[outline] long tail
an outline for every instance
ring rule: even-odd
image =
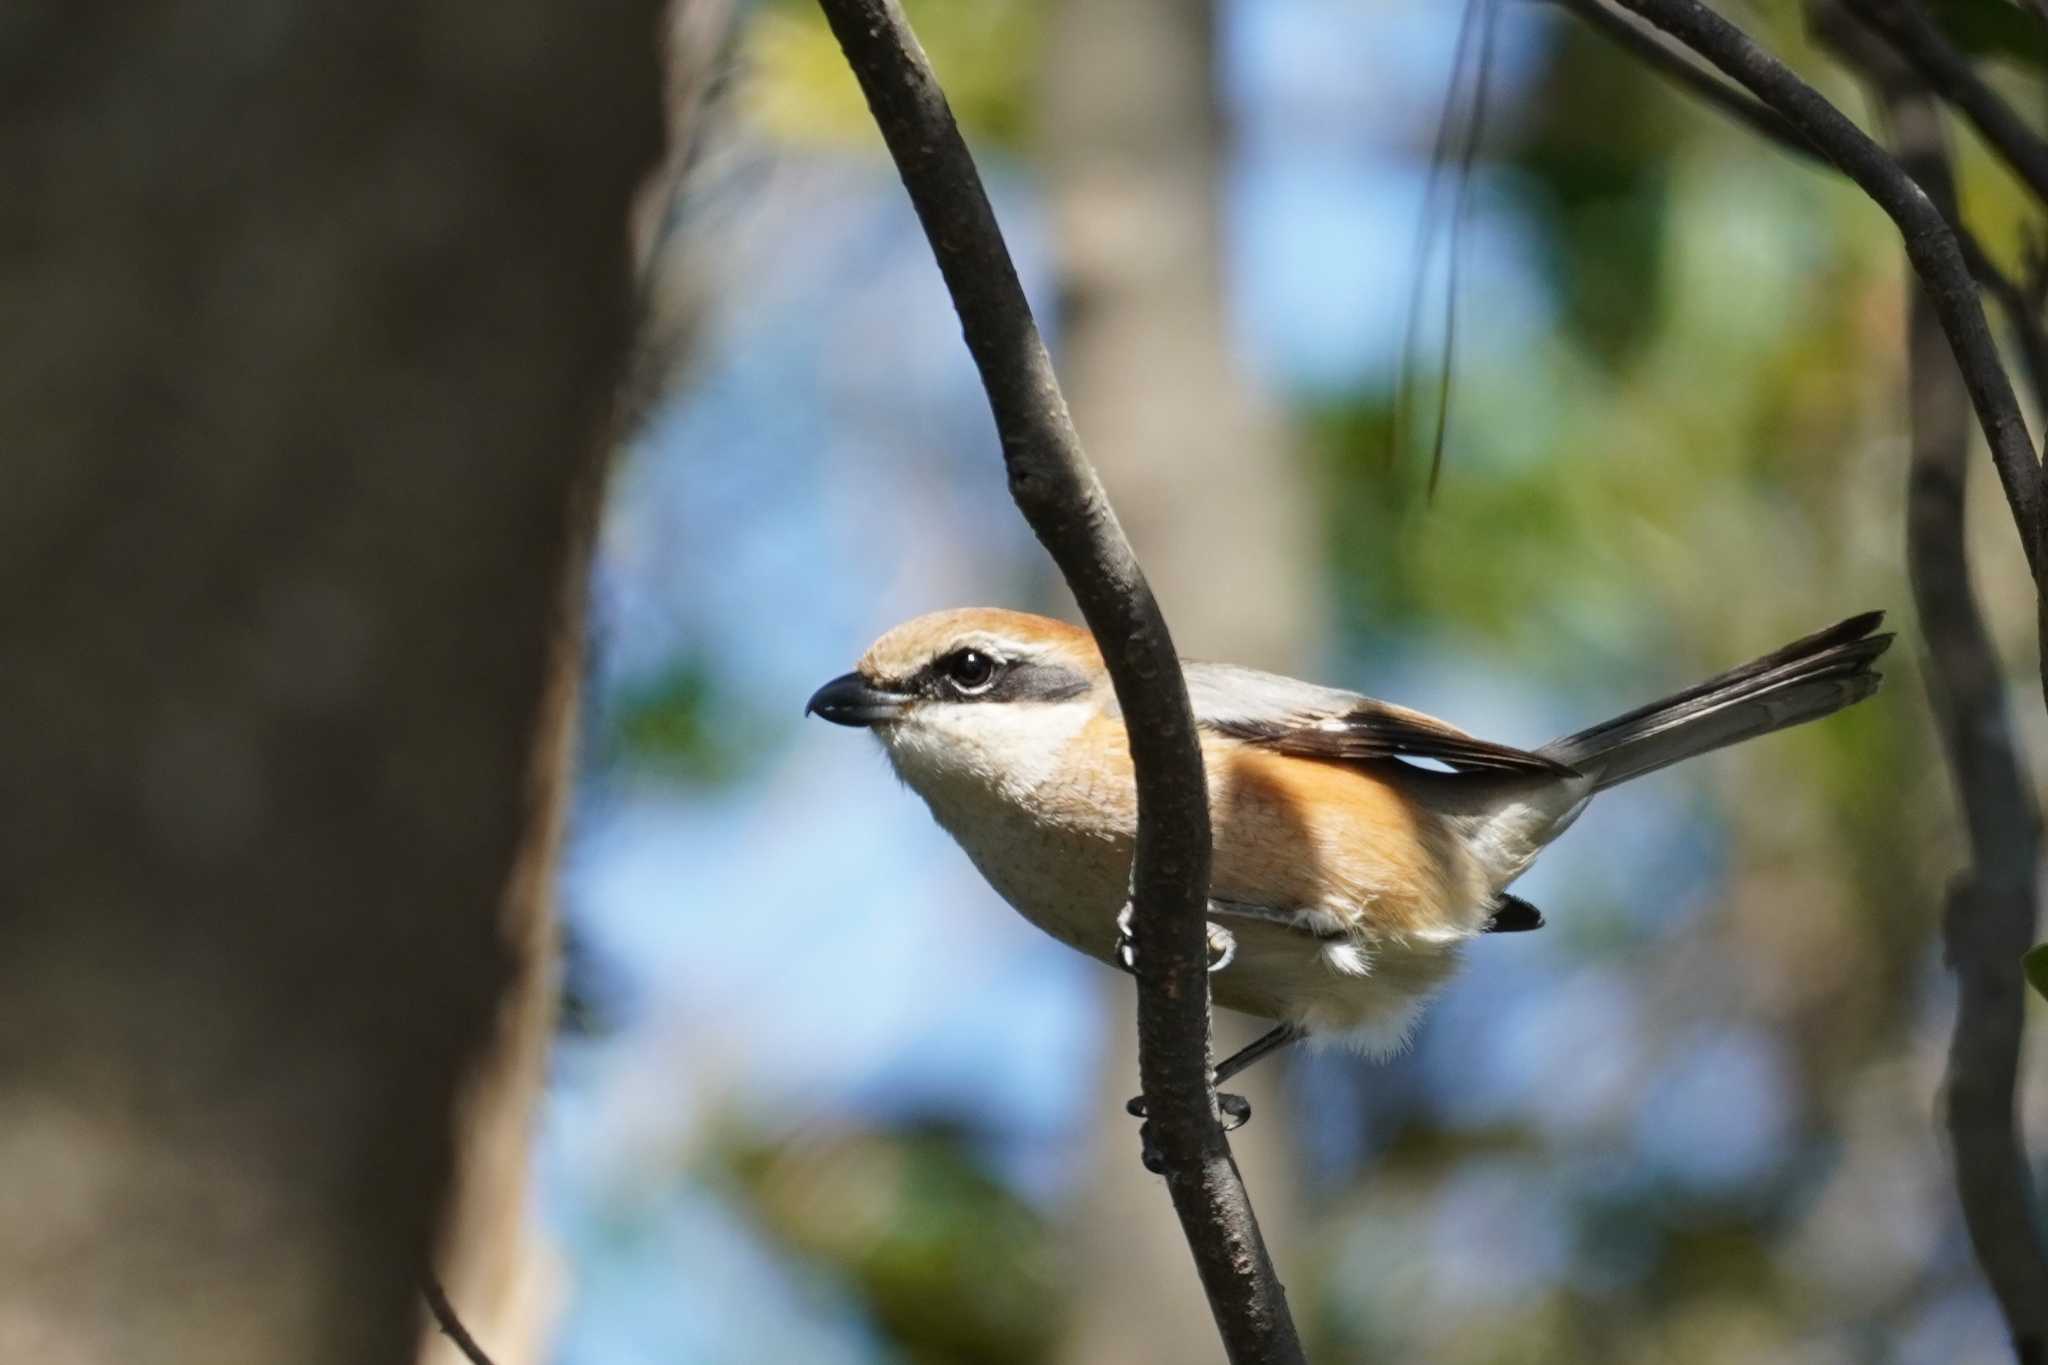
[[[1688,689],[1542,747],[1537,752],[1593,777],[1598,791],[1697,755],[1829,715],[1871,695],[1881,679],[1870,667],[1892,642],[1891,634],[1873,634],[1884,613],[1870,612],[1850,619]]]

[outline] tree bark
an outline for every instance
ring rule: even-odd
[[[634,292],[633,339],[608,421],[589,443],[566,509],[570,541],[554,606],[542,709],[530,778],[536,818],[515,862],[504,909],[505,941],[514,946],[515,974],[501,1001],[490,1042],[459,1097],[456,1163],[436,1275],[462,1328],[487,1347],[493,1365],[530,1365],[545,1358],[550,1329],[566,1295],[565,1275],[532,1218],[532,1150],[560,997],[556,866],[575,775],[576,733],[585,660],[588,572],[599,526],[608,458],[661,400],[692,350],[704,296],[672,230],[706,134],[713,92],[732,28],[732,0],[668,0],[659,29],[666,147],[636,191],[628,223]],[[431,1319],[422,1326],[421,1365],[462,1365],[469,1358],[460,1344]]]
[[[386,13],[308,4],[31,6],[0,35],[0,144],[13,174],[0,260],[12,341],[0,375],[13,459],[0,525],[9,665],[0,671],[0,875],[0,1208],[0,1358],[73,1362],[359,1362],[413,1360],[420,1344],[420,1284],[440,1233],[453,1160],[457,1093],[502,1021],[531,1040],[547,950],[538,907],[554,822],[549,768],[560,761],[577,489],[589,491],[627,327],[626,207],[658,144],[653,3],[589,9],[537,0],[482,6],[427,0]]]
[[[2018,1362],[2034,1365],[2048,1359],[2048,1263],[2035,1216],[2035,1191],[2018,1121],[2015,1099],[2025,1004],[2020,958],[2032,941],[2039,895],[2040,819],[2008,709],[2003,672],[1971,584],[1965,530],[1970,420],[1968,394],[1925,288],[1914,287],[1907,308],[1907,396],[1913,434],[1906,515],[1907,565],[1922,634],[1929,699],[1969,841],[1969,862],[1951,884],[1944,915],[1945,954],[1959,986],[1943,1103],[1959,1200],[1975,1254],[2006,1319]],[[1899,161],[1944,213],[1955,216],[1958,197],[1939,104],[1915,68],[1825,8],[1818,24],[1848,61],[1864,74],[1888,122]],[[1849,7],[1867,24],[1864,6]]]
[[[979,176],[924,54],[895,0],[819,0],[861,87],[932,247],[990,402],[1013,499],[1062,572],[1099,644],[1126,722],[1139,805],[1132,883],[1139,991],[1137,1019],[1141,1081],[1169,1190],[1229,1359],[1282,1365],[1303,1359],[1298,1336],[1218,1116],[1210,1062],[1206,934],[1203,930],[1211,852],[1206,778],[1180,664],[1163,617],[1080,442]]]
[[[1123,509],[1133,546],[1165,592],[1178,636],[1189,653],[1299,673],[1314,662],[1301,652],[1318,633],[1307,560],[1316,537],[1303,479],[1280,419],[1251,384],[1233,349],[1226,301],[1221,219],[1223,126],[1215,95],[1214,6],[1177,0],[1131,0],[1111,6],[1068,0],[1054,7],[1042,63],[1040,148],[1049,176],[1062,305],[1058,347],[1068,394],[1106,485]],[[1132,1156],[1134,1125],[1121,1109],[1137,1073],[1135,1040],[1120,1023],[1130,1015],[1131,986],[1104,973],[1112,1025],[1098,1099],[1101,1118],[1087,1183],[1073,1207],[1085,1286],[1067,1359],[1123,1365],[1205,1358],[1214,1346],[1197,1286],[1185,1276],[1186,1246]],[[1283,1250],[1295,1240],[1293,1149],[1280,1096],[1284,1067],[1269,1061],[1229,1083],[1251,1101],[1257,1118],[1231,1136],[1233,1150],[1254,1189],[1269,1242]],[[1246,1021],[1224,1013],[1215,1020],[1220,1052],[1250,1038]]]
[[[2043,555],[2043,472],[1952,228],[1930,198],[1894,160],[1824,97],[1742,31],[1698,0],[1617,0],[1621,4],[1700,55],[1785,120],[1795,131],[1869,196],[1892,219],[1954,355],[1987,443],[2045,613],[2048,609],[2048,556]],[[2048,633],[2041,640],[2044,681],[2048,679]]]

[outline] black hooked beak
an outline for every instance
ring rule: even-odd
[[[813,694],[805,708],[805,715],[815,714],[835,724],[857,727],[869,727],[899,718],[910,698],[902,694],[878,689],[856,671],[833,679]]]

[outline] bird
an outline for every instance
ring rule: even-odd
[[[1453,976],[1466,946],[1481,935],[1540,928],[1542,913],[1507,890],[1600,792],[1702,754],[1828,716],[1873,694],[1881,678],[1872,666],[1893,638],[1877,631],[1884,613],[1868,611],[1650,704],[1529,750],[1485,740],[1416,710],[1250,668],[1188,659],[1181,665],[1206,767],[1214,849],[1208,905],[1213,1002],[1272,1022],[1271,1029],[1214,1068],[1218,1084],[1263,1057],[1304,1039],[1382,1058],[1403,1048],[1428,1000]],[[1039,929],[1091,957],[1128,970],[1134,960],[1128,913],[1138,805],[1125,724],[1096,639],[1081,626],[1001,608],[964,608],[922,615],[882,634],[849,672],[826,683],[809,699],[805,714],[872,731],[898,774],[999,895]]]

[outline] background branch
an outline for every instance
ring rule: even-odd
[[[1551,0],[1677,88],[1786,153],[1812,165],[1838,170],[1798,129],[1770,107],[1725,82],[1601,0]],[[2012,332],[2036,406],[2048,411],[2048,331],[2044,331],[2036,304],[2023,287],[1994,262],[1951,205],[1945,211],[1969,273],[1997,304]]]
[[[1170,1191],[1231,1361],[1303,1360],[1294,1325],[1216,1113],[1209,1068],[1207,963],[1203,928],[1211,852],[1206,780],[1186,690],[1165,622],[1082,449],[980,179],[932,71],[897,5],[886,0],[819,0],[829,24],[853,68],[934,250],[992,406],[1013,498],[1061,570],[1102,650],[1127,721],[1141,810],[1133,878],[1139,955],[1140,1073]]]
[[[2008,715],[2002,671],[1970,583],[1965,534],[1969,424],[1967,395],[1925,289],[1913,289],[1908,300],[1908,388],[1912,441],[1906,517],[1908,571],[1926,647],[1924,673],[1947,764],[1963,811],[1971,864],[1951,884],[1944,924],[1948,962],[1958,978],[1958,1000],[1946,1082],[1946,1117],[1959,1196],[1973,1249],[2004,1314],[2018,1360],[2031,1365],[2048,1353],[2048,1264],[2034,1219],[2034,1190],[2016,1118],[2015,1090],[2024,1014],[2024,988],[2018,961],[2032,940],[2038,894],[2039,819]],[[1946,214],[1958,210],[1939,104],[1916,70],[1906,68],[1885,36],[1842,22],[1840,10],[1819,9],[1818,30],[1847,64],[1863,73],[1889,123],[1900,162]]]
[[[2044,204],[2048,204],[2048,145],[1986,81],[1914,0],[1843,0],[1848,10],[1887,42],[1920,78],[1926,88],[1963,113],[1993,150]]]
[[[2006,710],[2001,670],[1970,585],[1964,538],[1969,413],[1973,404],[1992,446],[2015,521],[2038,569],[2041,477],[1980,315],[1956,266],[1965,265],[2008,315],[2037,398],[2048,379],[2042,328],[2028,292],[1994,266],[1961,221],[1935,88],[1960,108],[2038,194],[2048,182],[2048,146],[2026,128],[1909,0],[1853,0],[1813,6],[1816,31],[1838,57],[1867,80],[1891,127],[1898,160],[1890,159],[1830,104],[1733,27],[1691,0],[1620,0],[1743,82],[1762,104],[1732,89],[1594,0],[1556,0],[1661,75],[1789,153],[1824,157],[1863,187],[1897,222],[1919,282],[1909,303],[1909,397],[1913,437],[1907,510],[1907,564],[1923,633],[1930,699],[1967,826],[1971,865],[1952,884],[1944,922],[1948,961],[1960,985],[1946,1088],[1946,1114],[1960,1199],[1973,1248],[2005,1316],[2019,1361],[2039,1362],[2048,1351],[2048,1263],[2036,1224],[2031,1176],[2017,1124],[2015,1094],[2024,1006],[2020,959],[2032,939],[2038,895],[2039,820]],[[1951,232],[1961,259],[1940,240]]]
[[[437,1331],[446,1338],[470,1365],[496,1365],[483,1349],[466,1327],[450,1302],[440,1281],[430,1272],[423,1280],[422,1293]]]
[[[1697,52],[1784,118],[1799,134],[1856,183],[1891,217],[1901,232],[1909,262],[1927,289],[1933,310],[1954,353],[1977,418],[1984,431],[2038,589],[2041,579],[2041,470],[2009,379],[2001,362],[1955,235],[1943,213],[1896,161],[1826,99],[1741,30],[1696,0],[1619,0],[1623,5]]]

